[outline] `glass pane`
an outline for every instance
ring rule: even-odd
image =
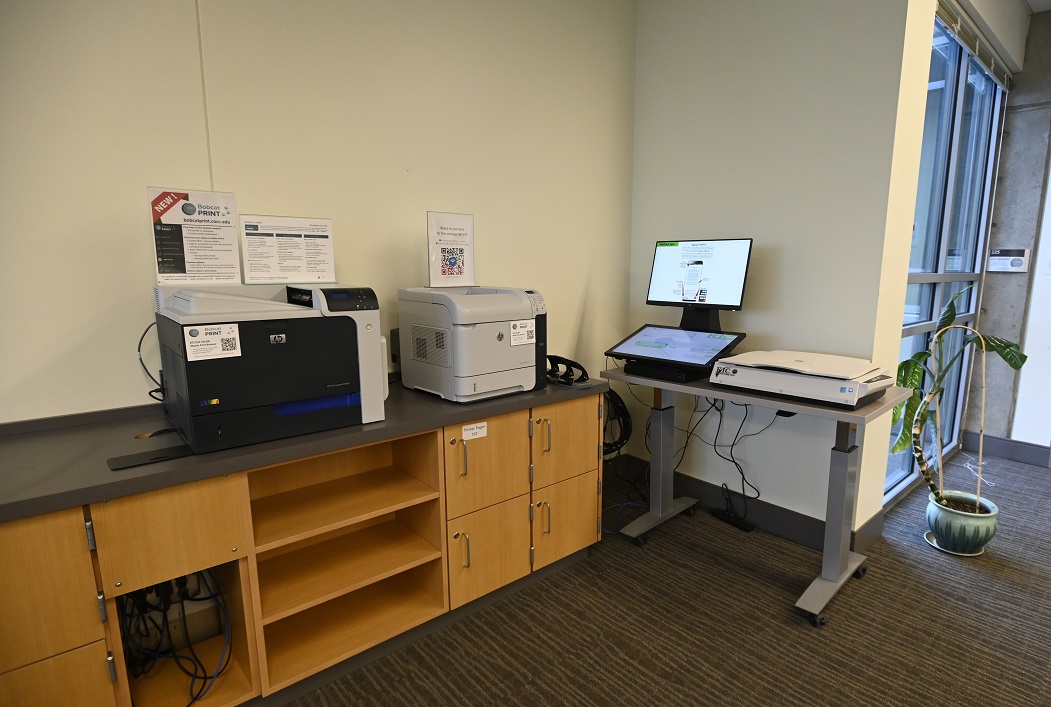
[[[975,299],[974,292],[977,283],[973,281],[967,281],[963,282],[948,282],[943,284],[941,300],[939,306],[939,314],[952,296],[966,289],[966,293],[959,296],[956,301],[955,306],[958,315],[970,314],[974,315],[974,303]]]
[[[989,157],[994,103],[999,89],[972,57],[968,63],[968,72],[959,137],[959,144],[945,272],[974,272],[978,269],[976,259],[985,188],[987,162]]]
[[[943,445],[949,445],[956,437],[956,414],[961,402],[960,387],[961,375],[968,356],[962,356],[953,365],[943,382],[944,392],[940,400],[940,411],[941,435]],[[961,329],[957,329],[947,332],[942,338],[942,361],[948,361],[952,354],[960,348],[965,331]],[[937,346],[933,359],[938,356]]]
[[[889,489],[901,481],[913,471],[915,463],[910,449],[896,454],[888,454],[888,463],[885,484],[885,489]],[[902,339],[899,354],[899,360],[903,360],[918,352],[926,349],[928,334],[919,334]],[[888,452],[898,438],[900,432],[906,421],[902,419],[892,427],[890,443],[888,447]]]
[[[907,286],[906,300],[903,321],[903,326],[930,320],[934,317],[933,304],[935,284],[931,283],[912,283]]]
[[[911,272],[935,272],[938,265],[939,235],[941,228],[948,160],[949,140],[953,110],[954,83],[961,54],[960,46],[940,25],[935,24],[932,52],[917,197],[909,268]]]

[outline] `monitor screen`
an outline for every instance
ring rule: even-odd
[[[605,352],[606,356],[633,361],[643,361],[676,366],[709,368],[719,358],[725,355],[744,338],[745,334],[728,332],[700,332],[665,326],[645,325]]]
[[[656,243],[646,303],[653,305],[669,305],[690,308],[707,308],[737,310],[741,308],[752,243],[752,238],[739,239],[662,241]]]

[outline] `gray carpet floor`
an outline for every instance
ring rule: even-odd
[[[820,570],[820,553],[759,531],[744,533],[703,513],[679,517],[650,532],[647,544],[640,548],[618,535],[607,535],[585,559],[289,703],[298,707],[377,705],[953,705],[1051,706],[1051,470],[998,459],[987,460],[985,494],[1000,506],[999,530],[982,557],[964,558],[941,553],[924,542],[926,493],[920,488],[887,513],[883,537],[868,551],[867,577],[849,582],[825,609],[829,624],[813,628],[793,605]],[[948,467],[949,487],[971,489],[974,481],[959,456]],[[606,505],[627,497],[628,486],[607,469]],[[603,515],[608,527],[617,521],[615,506]],[[621,514],[621,523],[632,518],[630,507]]]

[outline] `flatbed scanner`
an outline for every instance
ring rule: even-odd
[[[196,454],[384,419],[384,403],[387,393],[386,342],[380,333],[379,303],[372,289],[338,286],[278,286],[254,285],[183,288],[167,286],[155,287],[155,308],[160,348],[165,412],[173,426]]]
[[[794,399],[852,409],[856,409],[881,397],[895,380],[885,369],[881,369],[868,360],[808,352],[777,350],[748,352],[722,359],[714,366],[709,379],[712,383]]]
[[[508,288],[472,286],[404,288],[399,290],[399,331],[402,380],[405,387],[433,393],[451,401],[463,403],[546,387],[546,304],[538,291]]]

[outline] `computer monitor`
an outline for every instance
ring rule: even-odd
[[[752,245],[752,238],[698,240],[660,241],[656,243],[646,302],[651,305],[683,307],[680,328],[685,330],[721,332],[719,317],[720,310],[741,310]]]

